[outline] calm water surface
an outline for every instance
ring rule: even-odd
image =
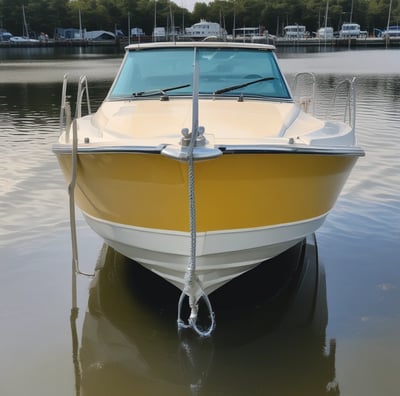
[[[113,50],[101,55],[92,50],[65,50],[57,52],[48,49],[39,51],[0,51],[0,394],[5,396],[90,395],[297,395],[394,396],[399,394],[398,376],[400,366],[400,154],[400,50],[386,50],[278,54],[289,82],[297,71],[316,72],[320,100],[325,105],[334,86],[342,79],[357,76],[357,121],[358,139],[367,155],[359,160],[335,208],[317,234],[318,256],[312,239],[275,262],[212,295],[217,321],[216,331],[210,339],[198,340],[189,333],[177,334],[175,326],[178,292],[106,247],[78,215],[79,253],[81,270],[90,273],[99,268],[95,278],[78,275],[76,296],[80,312],[71,311],[71,259],[68,202],[65,183],[50,148],[59,135],[58,121],[62,77],[66,72],[74,82],[82,73],[88,76],[93,107],[99,106],[119,65],[121,56]],[[288,284],[286,276],[302,252],[299,266]],[[271,298],[278,286],[280,291],[275,298]]]

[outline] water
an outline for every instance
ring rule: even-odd
[[[98,106],[119,66],[121,53],[98,53],[92,49],[47,50],[43,51],[12,51],[0,53],[0,349],[0,394],[7,396],[76,395],[80,389],[82,395],[193,395],[263,395],[267,394],[292,395],[397,395],[400,364],[400,272],[399,267],[400,245],[400,73],[400,50],[384,50],[278,54],[289,81],[298,70],[316,72],[319,91],[331,90],[337,81],[357,75],[357,120],[358,140],[367,153],[358,162],[340,198],[325,224],[317,233],[318,258],[311,239],[305,248],[306,265],[298,267],[289,284],[284,283],[290,270],[282,265],[292,261],[284,257],[267,271],[254,273],[212,296],[217,318],[217,328],[212,339],[199,340],[186,333],[178,335],[175,328],[177,291],[156,279],[147,280],[148,274],[104,246],[78,215],[79,258],[82,271],[91,273],[97,265],[102,268],[94,279],[78,275],[76,296],[79,309],[77,320],[71,313],[71,256],[66,185],[50,148],[58,136],[59,108],[62,76],[67,72],[75,82],[80,74],[87,74],[93,106]],[[278,286],[281,291],[273,302],[266,291]]]

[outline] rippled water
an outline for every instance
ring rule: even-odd
[[[338,81],[357,75],[357,126],[359,142],[367,156],[359,160],[335,208],[317,234],[318,258],[311,240],[305,247],[306,263],[294,275],[289,286],[283,282],[282,258],[270,272],[256,273],[213,297],[217,313],[217,330],[211,340],[197,340],[189,334],[177,334],[175,327],[177,291],[153,279],[146,283],[148,275],[122,257],[102,247],[102,241],[90,231],[79,215],[78,222],[80,264],[83,271],[92,272],[97,264],[104,266],[95,279],[79,276],[77,285],[78,317],[71,320],[71,256],[66,186],[50,148],[58,136],[59,108],[62,76],[67,72],[75,82],[80,74],[87,74],[93,107],[101,102],[119,65],[121,53],[99,54],[85,51],[0,53],[0,266],[0,352],[0,395],[70,395],[77,394],[92,395],[113,394],[164,395],[325,394],[389,396],[398,394],[397,376],[400,369],[400,267],[400,69],[400,50],[388,50],[328,52],[322,53],[278,54],[289,81],[298,70],[316,72],[319,97],[324,104]],[[264,292],[278,286],[283,290],[275,302]]]

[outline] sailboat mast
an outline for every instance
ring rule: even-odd
[[[82,25],[81,16],[81,11],[79,7],[79,25],[80,39],[83,39]]]
[[[354,0],[352,0],[351,7],[350,17],[350,21],[348,22],[352,23],[354,6]]]
[[[387,30],[386,28],[387,32],[389,30],[391,15],[392,4],[392,0],[390,0],[389,9],[388,15],[387,26]]]
[[[185,33],[185,24],[184,20],[185,16],[184,11],[184,3],[182,0],[182,35],[186,34]]]
[[[154,0],[154,20],[153,37],[153,41],[157,41],[156,31],[157,25],[157,0]]]
[[[235,36],[236,24],[236,15],[235,4],[234,2],[233,17],[233,23],[232,34],[233,40],[235,40]]]
[[[176,37],[175,36],[175,28],[174,19],[174,15],[172,11],[172,6],[170,1],[169,5],[170,15],[170,19],[171,23],[170,32],[172,36],[172,40],[175,41]]]
[[[22,36],[25,37],[29,37],[28,27],[27,25],[25,13],[24,5],[22,5],[23,21],[23,32]]]
[[[326,4],[325,17],[325,21],[324,25],[325,29],[325,36],[326,34],[327,22],[328,18],[329,2],[329,0],[327,0]]]
[[[131,23],[130,17],[130,13],[128,10],[128,22],[127,20],[128,24],[128,43],[130,46],[131,42],[131,27],[130,23]]]

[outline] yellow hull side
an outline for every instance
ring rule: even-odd
[[[333,206],[357,158],[353,156],[275,153],[271,154],[234,154],[224,155],[216,159],[195,163],[195,192],[198,232],[261,227],[300,221],[326,214]],[[79,155],[76,200],[79,207],[90,216],[113,222],[140,227],[189,232],[189,221],[188,164],[171,159],[158,154],[134,153],[85,153]],[[67,180],[71,179],[71,154],[56,154]]]

